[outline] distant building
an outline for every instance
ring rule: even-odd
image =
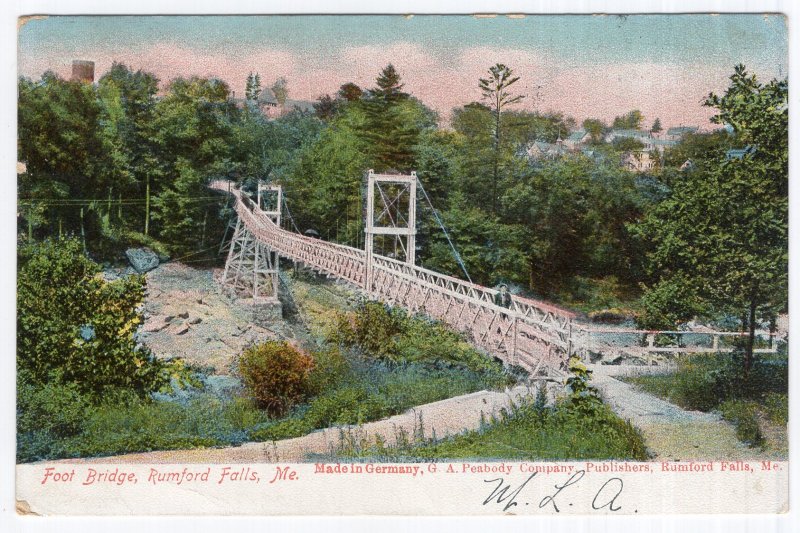
[[[293,111],[314,112],[313,103],[308,101],[287,99],[283,105],[280,104],[271,89],[266,88],[261,91],[257,100],[259,106],[264,114],[271,118],[276,118]]]
[[[567,148],[571,150],[577,150],[580,146],[585,144],[589,142],[592,136],[585,130],[581,129],[571,133],[567,138],[563,141]]]
[[[628,129],[613,129],[607,133],[604,139],[606,142],[610,143],[619,138],[632,138],[638,140],[644,144],[650,139],[652,138],[650,132],[640,130]]]
[[[86,83],[94,83],[94,76],[95,64],[93,61],[81,60],[73,60],[72,65],[72,70],[71,81],[80,81]]]
[[[672,127],[668,129],[665,135],[665,139],[675,141],[680,141],[685,135],[690,134],[696,134],[699,130],[699,126],[679,126],[677,127]]]
[[[624,168],[633,172],[645,172],[655,169],[657,163],[655,159],[653,159],[649,151],[628,151],[623,154],[621,163]]]
[[[549,143],[542,141],[536,141],[529,146],[526,151],[527,156],[532,160],[536,161],[541,160],[552,160],[566,154],[568,151],[563,142],[559,137],[556,143]]]
[[[580,151],[582,155],[593,160],[597,163],[601,163],[605,160],[605,156],[601,153],[596,150],[591,149],[586,147],[582,147]]]
[[[256,105],[263,115],[269,118],[277,118],[293,111],[309,112],[311,113],[316,112],[311,101],[287,99],[283,106],[280,105],[274,94],[269,88],[265,88],[260,93],[254,104],[242,98],[235,98],[235,92],[233,100],[237,107],[243,108],[246,105]]]
[[[674,140],[666,139],[662,139],[652,138],[649,144],[651,150],[656,150],[662,154],[665,150],[674,146],[678,144],[678,141]]]

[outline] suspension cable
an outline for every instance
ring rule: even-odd
[[[289,209],[288,205],[286,201],[286,196],[282,194],[281,199],[282,197],[283,206],[284,206],[286,210],[287,216],[292,225],[297,233],[299,234],[301,233],[294,220]]]
[[[437,222],[441,228],[453,252],[455,258],[466,277],[469,282],[473,283],[464,263],[458,251],[454,245],[446,228],[436,209],[433,205],[418,176],[417,179],[417,183],[425,198],[429,207],[430,207]]]

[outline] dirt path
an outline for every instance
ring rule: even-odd
[[[628,420],[642,431],[648,448],[657,460],[697,460],[778,459],[782,457],[774,452],[749,447],[737,439],[733,425],[723,420],[719,414],[684,410],[673,404],[639,390],[635,387],[616,378],[614,369],[594,367],[593,383],[601,392],[606,402],[621,417]]]

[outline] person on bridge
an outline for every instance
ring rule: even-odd
[[[511,307],[511,296],[508,291],[508,287],[505,283],[501,283],[499,287],[499,291],[494,297],[494,304],[507,309]]]

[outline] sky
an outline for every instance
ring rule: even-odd
[[[61,16],[29,21],[19,29],[18,74],[35,79],[48,69],[69,78],[72,59],[95,60],[97,78],[115,61],[156,74],[163,84],[178,76],[214,76],[223,79],[242,97],[248,72],[259,72],[265,87],[281,76],[287,79],[291,99],[313,100],[349,81],[370,88],[382,68],[391,61],[401,74],[406,90],[440,113],[445,122],[452,109],[482,98],[477,82],[495,62],[509,65],[521,78],[514,91],[527,97],[515,109],[564,112],[580,121],[590,117],[608,121],[632,109],[641,109],[648,126],[657,116],[664,125],[698,125],[707,129],[713,110],[701,106],[708,92],[724,92],[734,65],[742,62],[763,81],[788,75],[787,24],[783,16],[750,14],[673,15],[559,15],[481,18],[466,15],[426,16],[229,16],[207,17],[177,16]]]

